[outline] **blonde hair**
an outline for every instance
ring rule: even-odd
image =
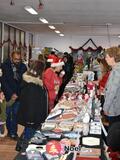
[[[109,48],[105,50],[105,54],[109,55],[110,57],[114,57],[115,61],[116,62],[120,62],[120,48],[118,47],[113,47]]]

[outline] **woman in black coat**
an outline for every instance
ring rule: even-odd
[[[40,61],[37,61],[32,64],[29,71],[23,75],[23,79],[22,88],[20,99],[20,108],[18,112],[18,124],[20,124],[24,126],[25,127],[24,134],[24,139],[30,139],[33,135],[34,134],[36,129],[41,126],[41,122],[42,124],[45,120],[47,116],[48,107],[47,98],[47,93],[44,87],[43,86],[42,77],[42,73],[44,69],[44,63]]]

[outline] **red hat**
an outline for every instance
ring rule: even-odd
[[[48,58],[47,62],[51,62],[51,67],[56,67],[65,65],[64,64],[64,63],[61,58],[56,57],[58,56],[53,55],[49,55]]]
[[[56,59],[56,61],[58,57],[52,54],[48,55],[47,63],[48,62],[53,62],[53,59]]]

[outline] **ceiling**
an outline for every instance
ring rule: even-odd
[[[51,34],[57,34],[48,28],[48,24],[43,24],[39,21],[39,17],[43,17],[47,19],[49,23],[54,25],[55,26],[57,30],[59,30],[66,35],[83,35],[83,36],[87,35],[102,36],[110,34],[110,35],[115,36],[119,35],[120,33],[120,0],[42,0],[43,4],[44,4],[43,9],[38,9],[39,4],[39,0],[13,0],[15,4],[15,5],[11,6],[10,4],[10,0],[0,0],[0,20],[4,21],[23,29],[32,32],[37,32]],[[34,7],[32,8],[36,9],[39,14],[37,15],[32,15],[28,13],[28,12],[24,10],[24,6],[29,6],[27,5]],[[112,24],[113,25],[108,25],[108,24]]]

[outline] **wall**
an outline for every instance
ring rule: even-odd
[[[60,51],[65,52],[65,51],[70,52],[69,46],[72,46],[74,48],[78,48],[84,44],[89,38],[93,38],[92,39],[95,43],[98,46],[102,46],[103,48],[107,48],[111,46],[118,45],[120,44],[120,39],[116,36],[111,36],[110,39],[110,43],[108,37],[106,36],[79,36],[81,35],[77,36],[73,36],[67,35],[63,37],[61,37],[55,34],[56,35],[40,34],[35,33],[34,36],[34,41],[35,47],[39,47],[42,48],[47,47],[51,47],[55,48]],[[88,44],[92,47],[93,47],[90,43]]]

